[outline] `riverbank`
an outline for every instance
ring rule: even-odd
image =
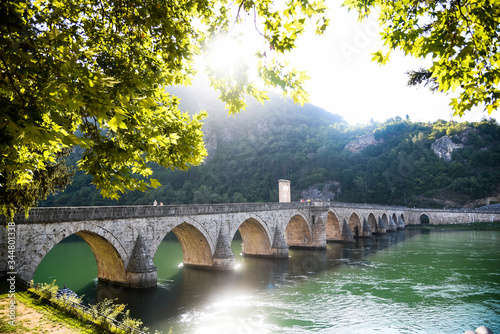
[[[500,231],[500,222],[476,222],[478,223],[456,224],[439,224],[435,225],[431,224],[407,225],[406,228],[413,229],[437,229],[460,230],[472,230],[495,231]]]
[[[16,320],[14,326],[9,325],[9,310],[10,300],[6,292],[8,289],[6,282],[0,282],[0,333],[75,333],[80,334],[107,333],[101,330],[74,318],[66,312],[56,308],[38,299],[32,297],[25,288],[18,287],[16,294]]]

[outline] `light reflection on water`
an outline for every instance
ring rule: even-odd
[[[241,241],[235,240],[232,246],[239,269],[232,272],[219,272],[177,267],[182,260],[182,251],[177,241],[164,240],[154,258],[158,271],[158,287],[150,289],[132,290],[104,283],[96,283],[92,272],[85,283],[78,282],[71,274],[71,265],[62,265],[60,257],[49,258],[61,246],[66,254],[76,243],[64,242],[55,247],[37,270],[35,281],[51,281],[48,276],[62,277],[69,286],[86,295],[89,302],[106,297],[115,298],[129,306],[132,316],[141,318],[152,331],[158,329],[167,333],[171,327],[174,333],[335,333],[384,333],[388,334],[419,333],[461,333],[484,324],[500,334],[500,232],[472,231],[460,231],[452,232],[409,230],[356,241],[351,244],[332,243],[323,251],[291,250],[289,259],[276,260],[241,256]],[[78,254],[73,257],[73,263],[80,260],[83,251],[78,247]],[[52,275],[46,275],[48,267]]]

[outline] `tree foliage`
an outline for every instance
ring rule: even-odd
[[[35,203],[40,199],[44,199],[49,195],[65,189],[67,185],[71,183],[71,179],[74,175],[74,171],[66,165],[63,156],[68,153],[63,151],[58,156],[55,163],[46,163],[43,169],[35,170],[32,182],[26,182],[22,184],[16,184],[15,180],[10,179],[0,174],[0,183],[3,185],[0,188],[0,213],[11,219],[20,208],[24,208],[26,212]]]
[[[450,103],[456,115],[462,116],[474,107],[481,107],[490,114],[500,106],[500,91],[498,86],[500,79],[500,0],[439,0],[435,1],[421,0],[402,0],[394,1],[372,0],[345,0],[343,4],[358,11],[361,19],[366,18],[374,8],[380,8],[379,21],[383,28],[382,38],[390,50],[399,49],[418,58],[432,57],[433,64],[429,68],[410,72],[411,76],[410,84],[423,83],[430,84],[430,88],[445,92],[457,92],[459,97],[452,97]],[[389,54],[379,51],[374,54],[374,59],[383,65],[389,58]]]
[[[90,0],[8,0],[0,2],[0,186],[4,189],[34,185],[41,180],[41,174],[56,163],[57,157],[63,150],[77,146],[84,150],[77,168],[93,176],[93,182],[105,197],[119,199],[119,193],[159,186],[159,182],[153,178],[149,163],[154,162],[161,166],[183,170],[201,163],[206,153],[203,143],[202,121],[206,114],[189,115],[178,108],[179,100],[165,91],[166,86],[187,84],[195,74],[194,63],[207,45],[219,35],[227,33],[233,24],[241,24],[244,14],[251,15],[267,46],[268,51],[259,50],[259,72],[266,85],[279,86],[301,104],[307,99],[303,87],[304,74],[296,70],[286,70],[276,57],[294,48],[296,39],[301,35],[307,20],[321,15],[326,9],[322,1],[290,1],[278,7],[271,0],[242,1],[238,3],[208,0],[196,1],[191,0],[169,1],[147,0],[136,1]],[[212,72],[212,86],[221,92],[220,98],[233,114],[245,107],[244,96],[248,94],[263,100],[267,96],[251,82],[243,69],[230,75],[218,76]],[[19,201],[26,208],[36,204],[36,196],[1,205],[16,206]],[[321,18],[316,22],[319,33],[323,32],[329,21]],[[59,187],[48,179],[47,188]]]

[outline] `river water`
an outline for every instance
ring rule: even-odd
[[[182,249],[172,233],[163,241],[154,258],[158,271],[158,287],[149,289],[127,289],[113,284],[96,282],[96,263],[90,248],[76,236],[69,237],[52,249],[35,272],[34,282],[52,282],[55,278],[59,287],[64,285],[85,296],[85,302],[91,303],[104,298],[118,298],[119,302],[127,304],[132,316],[143,320],[150,329],[176,333],[336,333],[384,333],[388,334],[417,333],[460,333],[484,325],[500,334],[500,231],[454,231],[407,229],[407,230],[355,241],[349,244],[332,243],[323,251],[291,250],[289,259],[277,260],[241,256],[241,241],[237,236],[232,244],[238,268],[232,272],[215,272],[182,267]]]

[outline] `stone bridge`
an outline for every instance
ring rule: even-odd
[[[411,209],[403,207],[325,202],[290,202],[284,203],[154,206],[74,207],[44,208],[33,208],[26,219],[25,214],[18,215],[8,227],[0,229],[0,275],[15,271],[22,281],[29,282],[43,258],[52,248],[66,237],[75,234],[87,242],[95,256],[98,270],[98,279],[133,287],[150,287],[156,285],[157,270],[152,260],[160,244],[169,232],[174,232],[182,248],[184,265],[216,270],[231,270],[234,266],[234,256],[230,247],[234,236],[238,230],[243,240],[243,251],[245,255],[287,259],[289,247],[326,248],[327,241],[350,242],[355,238],[365,238],[377,233],[384,233],[402,229],[409,224],[447,224],[486,221],[500,221],[500,212],[485,212],[477,210],[453,210]],[[8,245],[12,244],[15,239],[15,268],[8,266]]]

